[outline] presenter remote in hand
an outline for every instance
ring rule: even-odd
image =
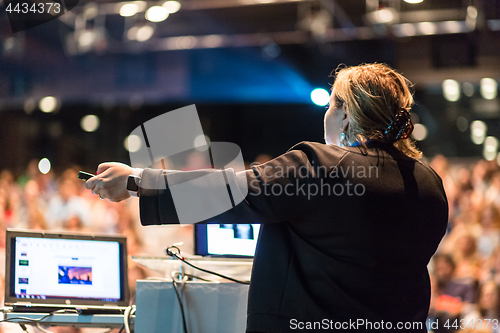
[[[413,127],[410,116],[413,101],[409,80],[384,64],[366,64],[337,70],[329,104],[324,120],[325,144],[306,142],[299,143],[277,158],[246,171],[235,173],[231,168],[224,171],[233,195],[241,184],[248,186],[248,193],[243,201],[221,214],[208,218],[200,223],[262,223],[254,260],[248,303],[247,332],[275,333],[303,331],[314,332],[340,330],[360,332],[386,331],[427,332],[425,324],[430,302],[430,283],[427,265],[445,232],[448,218],[448,205],[441,179],[430,167],[419,161],[421,154],[410,137]],[[142,225],[175,224],[180,222],[174,201],[175,189],[192,173],[145,169],[140,176],[140,215]],[[96,175],[85,184],[97,194],[112,201],[127,199],[130,189],[128,179],[135,171],[124,164],[100,164]],[[204,183],[195,171],[197,181],[189,182],[191,187],[199,187],[199,191],[219,190],[216,185]],[[163,181],[163,187],[141,186]]]
[[[93,193],[104,199],[109,199],[110,201],[117,202],[121,201],[130,197],[129,191],[127,189],[127,181],[129,176],[132,175],[133,169],[125,164],[119,163],[103,163],[99,165],[95,176],[86,181],[85,188],[92,190]]]

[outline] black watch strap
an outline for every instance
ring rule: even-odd
[[[127,181],[127,190],[131,192],[137,192],[139,191],[139,187],[138,185],[140,178],[132,175],[129,175]]]

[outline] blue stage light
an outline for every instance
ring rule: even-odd
[[[329,102],[330,96],[327,90],[326,90],[322,88],[317,88],[312,91],[310,96],[312,101],[317,105],[322,106],[326,106]]]

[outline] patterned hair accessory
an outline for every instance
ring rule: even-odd
[[[401,108],[389,125],[387,129],[385,130],[384,135],[384,139],[390,142],[394,142],[400,139],[407,139],[411,134],[414,128],[414,126],[411,120],[410,114],[405,108]]]

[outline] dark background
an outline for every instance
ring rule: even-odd
[[[146,42],[128,41],[124,36],[130,24],[145,24],[142,12],[132,19],[125,19],[108,9],[120,3],[82,1],[70,12],[60,18],[22,32],[13,33],[3,7],[0,13],[0,145],[0,169],[9,168],[20,174],[31,159],[49,158],[57,171],[75,163],[91,171],[102,161],[129,161],[123,142],[126,136],[141,123],[163,113],[191,104],[196,104],[205,133],[213,141],[234,142],[240,146],[245,160],[251,161],[261,152],[276,156],[300,141],[323,141],[323,107],[312,104],[309,95],[312,89],[319,87],[328,89],[333,80],[330,75],[340,64],[355,65],[364,62],[385,62],[400,71],[414,83],[416,104],[414,112],[428,129],[428,137],[417,144],[428,158],[439,153],[449,156],[481,157],[483,146],[471,143],[469,128],[464,133],[458,130],[456,122],[460,115],[469,121],[484,120],[488,126],[487,135],[500,136],[500,100],[484,100],[479,93],[479,80],[485,76],[500,81],[500,4],[494,0],[472,1],[425,1],[420,4],[408,4],[402,1],[378,1],[379,8],[394,7],[401,15],[398,24],[405,23],[457,21],[466,23],[468,6],[474,6],[478,12],[474,27],[464,32],[451,34],[439,29],[434,35],[398,36],[394,25],[376,24],[366,21],[367,2],[363,0],[339,1],[279,1],[274,3],[243,5],[237,1],[184,0],[180,11],[154,26],[155,34]],[[165,40],[182,36],[206,36],[215,34],[222,36],[226,43],[213,49],[197,45],[189,50],[167,49]],[[104,36],[87,48],[80,48],[70,38],[83,30],[74,23],[90,8],[97,8],[97,16],[83,20],[85,30],[104,32]],[[472,83],[476,89],[472,97],[462,96],[458,102],[449,102],[443,96],[441,85],[446,78]],[[315,33],[304,21],[320,12],[329,13],[325,33]],[[60,102],[58,110],[50,114],[41,112],[36,105],[43,96],[56,96]],[[97,114],[101,123],[97,132],[87,133],[80,128],[80,119],[87,114]],[[28,100],[35,104],[34,110],[24,108]]]

